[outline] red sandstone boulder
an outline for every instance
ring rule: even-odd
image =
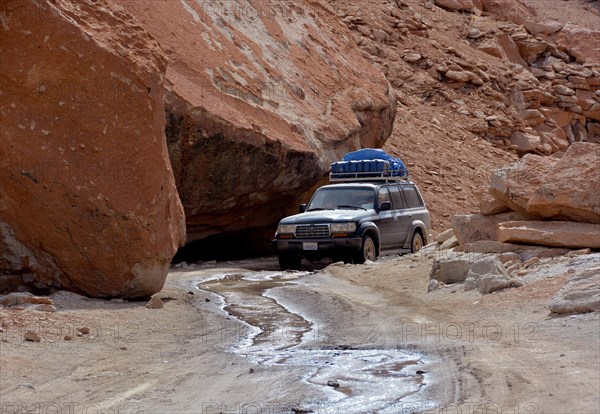
[[[600,146],[593,143],[576,142],[572,144],[561,158],[545,157],[530,154],[525,156],[516,164],[492,172],[490,186],[490,194],[511,209],[523,212],[536,217],[565,219],[582,222],[600,223],[600,175],[597,170],[600,163]]]
[[[560,31],[553,34],[551,38],[557,45],[566,50],[577,59],[578,63],[591,63],[600,64],[600,31],[578,26],[568,21]]]
[[[565,221],[514,221],[499,223],[497,229],[497,240],[500,242],[521,243],[557,247],[580,248],[600,248],[600,224],[584,223]]]
[[[560,160],[556,169],[550,170],[541,183],[534,191],[527,204],[527,212],[533,215],[547,218],[556,217],[562,217],[577,221],[596,223],[600,223],[600,145],[592,143],[573,143]]]
[[[63,0],[9,0],[2,3],[0,32],[1,70],[0,210],[0,286],[4,291],[24,287],[44,290],[65,289],[99,297],[137,297],[150,295],[162,288],[170,261],[185,236],[184,217],[170,166],[165,139],[164,86],[165,58],[158,45],[133,16],[105,0],[72,2]]]
[[[349,151],[362,147],[381,146],[391,133],[395,114],[396,98],[384,75],[357,50],[353,35],[334,12],[323,2],[312,0],[293,2],[253,2],[245,0],[233,2],[155,1],[150,2],[118,0],[126,9],[139,18],[165,51],[169,59],[167,74],[167,139],[178,189],[186,212],[188,242],[221,233],[272,225],[296,207],[301,198],[327,171],[330,163]]]

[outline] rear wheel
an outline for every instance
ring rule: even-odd
[[[423,246],[423,244],[424,244],[422,235],[418,232],[414,232],[411,243],[411,252],[414,253],[418,252]]]
[[[375,261],[377,257],[377,251],[376,246],[373,240],[370,236],[364,236],[361,249],[359,253],[354,257],[354,262],[358,264],[362,264],[367,261]]]
[[[300,270],[302,257],[299,255],[287,254],[285,255],[279,255],[279,263],[281,270]]]

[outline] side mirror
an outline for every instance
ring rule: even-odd
[[[300,204],[299,207],[299,213],[302,213],[306,212],[307,204]]]
[[[380,204],[379,209],[380,212],[386,211],[390,211],[392,208],[391,204],[389,201],[385,201]]]

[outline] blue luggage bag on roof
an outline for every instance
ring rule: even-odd
[[[370,163],[371,169],[370,167],[371,172],[385,172],[385,163],[381,161],[388,161],[390,165],[390,170],[389,172],[391,176],[397,176],[401,177],[407,175],[407,170],[401,159],[393,157],[381,149],[377,149],[367,148],[348,153],[344,156],[343,161],[375,161]],[[368,172],[366,171],[358,171],[361,172]]]

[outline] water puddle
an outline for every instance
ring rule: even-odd
[[[425,362],[420,355],[397,349],[356,349],[343,346],[327,347],[311,347],[311,340],[316,338],[317,323],[289,309],[295,304],[287,304],[277,295],[271,292],[295,283],[307,273],[257,272],[244,272],[225,274],[211,274],[198,284],[199,288],[219,295],[222,299],[222,309],[249,327],[227,350],[247,358],[257,364],[269,366],[288,366],[292,368],[302,367],[303,372],[302,381],[316,387],[325,397],[331,413],[411,413],[406,404],[426,385],[424,373],[418,369]],[[307,401],[300,408],[306,412],[323,412],[323,398],[318,401]],[[418,407],[423,408],[422,401]]]

